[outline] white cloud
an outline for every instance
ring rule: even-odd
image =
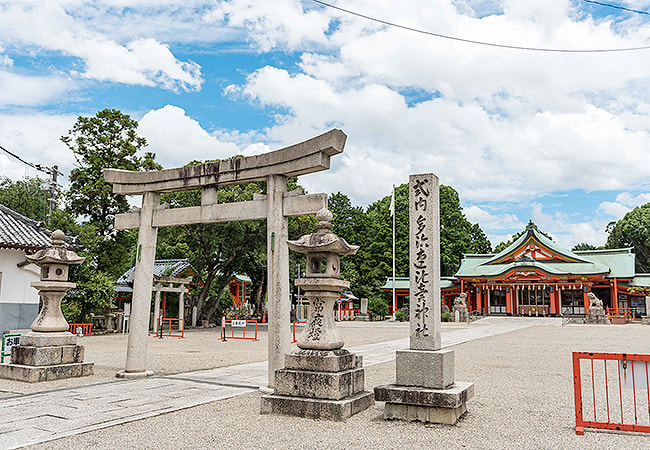
[[[473,223],[478,223],[484,231],[511,229],[516,229],[523,230],[526,225],[513,214],[508,213],[504,214],[494,215],[477,205],[472,205],[463,208],[463,212],[468,220]]]
[[[58,165],[60,170],[67,176],[73,167],[74,157],[72,153],[60,140],[60,136],[65,134],[72,126],[77,116],[65,115],[51,115],[32,112],[26,114],[16,115],[0,114],[0,135],[2,139],[1,145],[8,150],[30,163],[48,166]],[[0,160],[0,174],[16,180],[24,176],[35,176],[46,177],[48,176],[31,168],[4,153]],[[60,181],[65,183],[65,178]]]
[[[71,81],[64,78],[53,76],[25,76],[6,71],[0,70],[0,106],[8,106],[12,105],[27,106],[48,104],[74,88]],[[3,61],[0,55],[0,63]]]
[[[610,216],[617,218],[617,219],[623,217],[631,209],[619,203],[615,202],[603,202],[599,205],[598,210]]]
[[[551,235],[558,244],[568,249],[572,248],[576,243],[587,243],[597,247],[605,244],[607,240],[606,224],[610,222],[595,214],[593,219],[589,221],[585,221],[575,220],[571,215],[556,211],[552,213],[546,213],[540,203],[531,203],[533,220],[541,230]]]
[[[622,192],[617,195],[615,202],[603,202],[599,205],[598,210],[603,213],[616,218],[617,220],[621,218],[627,213],[636,207],[650,202],[650,193],[645,193],[635,194],[628,192]]]
[[[229,142],[223,142],[203,129],[197,121],[187,116],[185,110],[179,107],[167,104],[165,107],[147,112],[139,122],[138,133],[147,139],[148,143],[147,151],[152,151],[156,153],[158,162],[168,168],[181,166],[192,160],[223,159],[241,153],[236,144]]]
[[[109,38],[89,27],[86,22],[75,17],[74,12],[69,13],[68,9],[73,11],[81,6],[73,2],[50,2],[0,4],[0,27],[3,31],[2,41],[6,47],[17,46],[33,47],[36,52],[59,52],[64,55],[79,58],[83,62],[79,68],[70,72],[74,75],[78,74],[91,79],[137,85],[158,86],[172,90],[200,90],[202,80],[200,68],[196,63],[189,61],[184,62],[176,59],[167,46],[151,38],[130,38],[122,35],[123,44]]]

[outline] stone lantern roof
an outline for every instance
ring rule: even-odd
[[[359,246],[349,244],[342,238],[336,235],[331,232],[333,215],[328,209],[324,208],[317,212],[316,216],[318,223],[316,224],[317,232],[311,234],[305,235],[294,241],[287,241],[289,248],[294,251],[305,254],[308,253],[333,253],[339,255],[354,255],[358,251]]]
[[[43,264],[54,264],[77,265],[83,263],[85,259],[84,257],[80,257],[74,252],[64,247],[64,243],[65,235],[61,230],[57,230],[52,233],[52,246],[46,249],[39,250],[35,254],[26,256],[26,259],[31,263],[40,265]]]

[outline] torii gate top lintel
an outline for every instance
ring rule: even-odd
[[[296,176],[329,169],[331,156],[342,153],[347,136],[340,129],[333,129],[321,135],[282,149],[263,154],[153,172],[140,172],[115,169],[104,169],[105,180],[113,186],[113,193],[125,195],[137,195],[146,192],[173,192],[196,189],[201,187],[238,184],[265,180],[270,175]]]

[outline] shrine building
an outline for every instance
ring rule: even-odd
[[[632,248],[576,251],[566,250],[541,233],[531,220],[522,236],[498,254],[465,254],[455,277],[443,277],[441,281],[441,299],[451,310],[455,298],[463,291],[468,297],[469,311],[493,315],[558,316],[583,316],[589,308],[588,293],[593,292],[614,315],[632,308],[639,315],[646,315],[646,296],[650,291],[650,274],[635,274],[635,255]],[[397,308],[408,305],[408,277],[400,277],[395,280]],[[393,281],[389,277],[382,289],[392,295]]]

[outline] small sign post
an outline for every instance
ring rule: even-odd
[[[2,334],[2,347],[0,353],[0,363],[4,363],[4,358],[11,355],[11,347],[16,346],[14,345],[19,345],[21,333],[10,333],[8,334]]]

